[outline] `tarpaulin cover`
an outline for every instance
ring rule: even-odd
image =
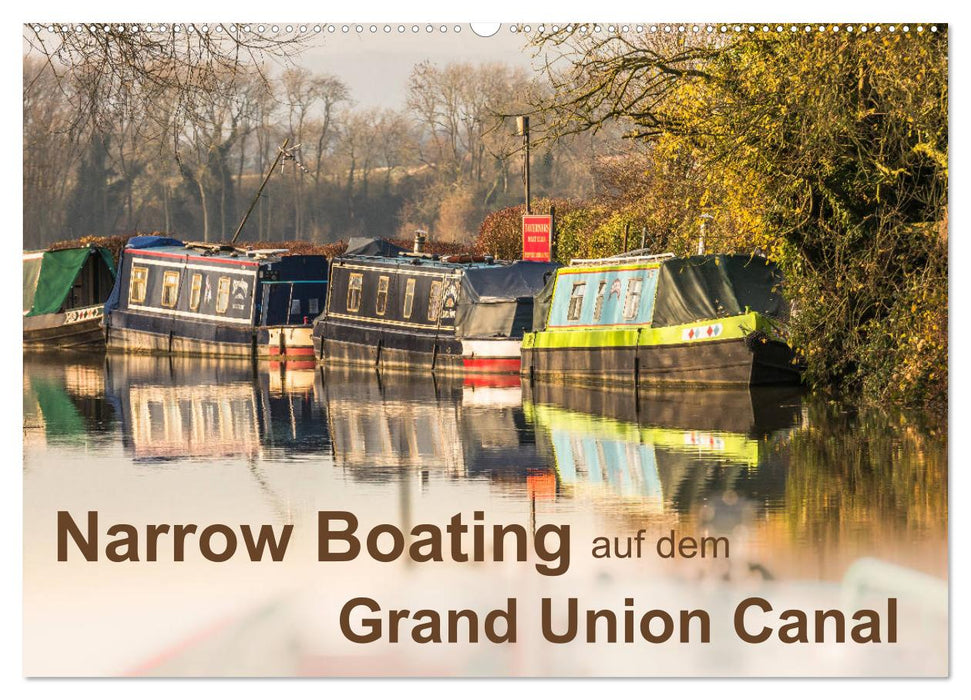
[[[456,326],[458,334],[464,337],[521,337],[523,332],[532,330],[533,316],[533,297],[542,290],[548,278],[552,277],[559,264],[528,261],[517,261],[507,265],[494,265],[466,268],[462,280],[462,291],[456,313]]]
[[[552,302],[556,279],[556,275],[551,273],[541,291],[536,294],[534,298],[532,326],[534,330],[540,330],[545,329],[550,309]]]
[[[23,312],[25,315],[29,313],[33,307],[35,292],[41,269],[43,257],[41,253],[23,261]]]
[[[745,314],[746,308],[775,318],[784,319],[788,317],[788,307],[781,293],[782,275],[776,266],[762,258],[743,255],[710,255],[666,260],[661,266],[652,325],[656,327],[684,324],[700,320]]]
[[[184,245],[182,241],[173,238],[149,235],[150,236],[137,236],[130,238],[126,244],[125,248],[140,249],[165,246],[180,246]]]
[[[366,255],[397,258],[400,252],[405,252],[407,250],[382,239],[362,237],[350,237],[345,255]]]
[[[94,247],[86,247],[44,252],[40,270],[35,282],[31,282],[33,269],[24,264],[24,290],[25,306],[28,295],[28,286],[33,286],[31,309],[24,315],[35,316],[58,312],[63,305],[79,273],[91,255],[99,255],[114,275],[114,263],[111,253],[106,249]]]

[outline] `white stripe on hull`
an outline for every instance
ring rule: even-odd
[[[499,339],[486,339],[474,340],[462,339],[462,357],[470,359],[488,359],[497,358],[520,359],[521,340]]]

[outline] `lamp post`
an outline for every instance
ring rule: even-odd
[[[530,174],[530,150],[529,127],[529,116],[519,116],[517,119],[517,133],[523,137],[523,150],[524,156],[523,177],[525,192],[525,208],[526,214],[531,214]]]

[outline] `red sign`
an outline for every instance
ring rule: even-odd
[[[523,220],[523,260],[527,260],[547,262],[551,261],[552,215],[524,215]]]

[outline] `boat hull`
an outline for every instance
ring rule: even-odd
[[[592,384],[701,385],[727,386],[792,385],[800,383],[800,373],[792,351],[786,344],[775,340],[742,338],[732,338],[724,340],[652,346],[642,345],[599,347],[523,348],[522,372],[532,378],[548,381]]]
[[[102,322],[103,309],[100,305],[63,312],[23,318],[23,348],[34,350],[57,350],[70,349],[88,351],[104,350],[105,344]]]
[[[501,373],[519,374],[521,366],[520,341],[513,339],[458,339],[453,336],[390,332],[383,328],[354,327],[344,324],[329,324],[324,320],[321,332],[315,334],[313,340],[316,355],[323,362],[329,364],[376,367],[388,371],[411,371],[473,374],[478,373],[494,374]]]
[[[202,322],[192,323],[180,322],[175,329],[170,323],[168,331],[160,321],[122,312],[114,311],[105,334],[109,351],[138,354],[261,359],[271,359],[275,361],[313,360],[313,349],[309,336],[310,327],[288,327],[256,328],[249,326],[234,327]]]

